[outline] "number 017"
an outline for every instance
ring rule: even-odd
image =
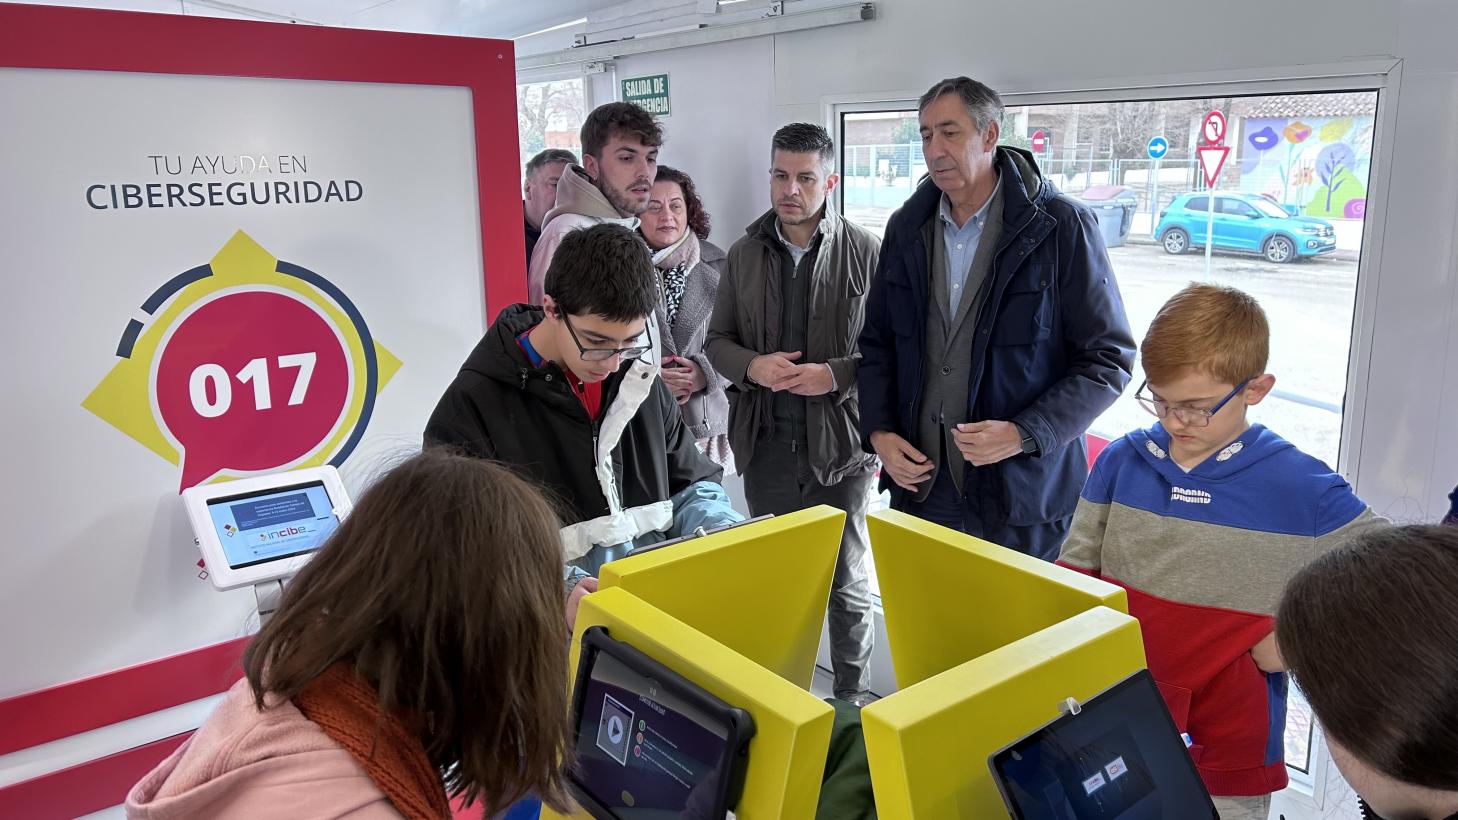
[[[231,407],[233,396],[232,381],[223,366],[209,363],[200,365],[192,371],[189,381],[189,392],[193,409],[204,418],[213,418],[226,414]],[[304,403],[317,358],[314,352],[281,355],[276,359],[278,369],[292,368],[298,370],[287,403],[292,406]],[[266,358],[255,358],[248,362],[235,376],[239,383],[252,386],[255,410],[268,410],[273,406]]]

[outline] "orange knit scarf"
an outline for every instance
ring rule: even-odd
[[[438,820],[452,816],[440,774],[430,762],[419,739],[391,714],[381,720],[377,693],[344,661],[331,667],[292,700],[303,714],[349,751],[398,811],[410,820]]]

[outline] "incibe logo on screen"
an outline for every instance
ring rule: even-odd
[[[312,269],[279,259],[241,230],[235,232],[210,261],[194,260],[181,266],[165,242],[147,253],[157,258],[126,261],[131,266],[175,267],[144,303],[122,332],[112,369],[82,403],[85,408],[181,470],[180,489],[228,477],[329,464],[340,467],[359,444],[373,414],[376,397],[403,364],[371,332],[360,309],[335,283]],[[293,533],[281,531],[263,535],[281,538]]]
[[[308,532],[307,528],[289,526],[275,531],[269,531],[258,535],[261,542],[305,534]]]
[[[302,205],[357,202],[364,197],[363,183],[353,179],[308,179],[308,155],[279,154],[275,156],[242,154],[234,156],[214,155],[148,155],[142,167],[150,166],[152,176],[162,181],[134,182],[97,182],[86,187],[85,200],[90,209],[101,210],[282,205]]]

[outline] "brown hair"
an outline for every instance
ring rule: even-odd
[[[567,660],[563,645],[565,604],[557,514],[533,487],[501,465],[432,447],[396,466],[370,487],[338,529],[289,586],[278,611],[246,649],[243,666],[260,709],[266,692],[291,699],[336,662],[347,661],[378,691],[380,712],[404,717],[408,726],[420,726],[423,747],[451,795],[484,802],[488,817],[530,793],[557,807],[567,807],[561,764],[567,735]]]
[[[775,152],[796,153],[813,153],[819,158],[823,171],[828,177],[834,168],[835,152],[834,141],[824,127],[811,123],[798,122],[785,125],[776,131],[772,138],[771,160],[773,164]]]
[[[586,118],[580,130],[580,139],[584,155],[589,155],[601,159],[604,148],[614,135],[636,137],[644,146],[657,147],[662,145],[663,139],[661,127],[648,111],[637,105],[626,102],[613,102],[598,106]]]
[[[1269,353],[1269,327],[1265,313],[1253,297],[1237,289],[1209,284],[1192,283],[1176,294],[1159,309],[1140,346],[1142,365],[1150,383],[1160,385],[1176,380],[1190,371],[1201,372],[1234,385],[1264,373]]]
[[[544,281],[545,294],[551,296],[559,308],[568,315],[598,315],[610,321],[631,322],[653,314],[659,299],[656,282],[656,273],[648,246],[637,232],[618,224],[604,223],[568,231],[552,256]]]
[[[689,227],[700,240],[707,240],[710,232],[710,218],[698,194],[691,178],[684,172],[670,166],[658,165],[655,183],[670,182],[677,184],[682,190],[685,202],[687,223]]]
[[[1434,524],[1383,528],[1357,537],[1352,542],[1315,560],[1290,580],[1277,611],[1276,631],[1282,655],[1328,735],[1376,770],[1405,783],[1446,791],[1458,791],[1458,607],[1454,606],[1453,591],[1458,588],[1458,530]]]

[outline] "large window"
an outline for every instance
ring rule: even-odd
[[[559,148],[570,150],[580,158],[581,152],[579,132],[587,111],[586,94],[582,77],[544,82],[521,83],[517,85],[517,106],[519,133],[520,166],[524,167],[530,157],[547,148]]]
[[[1058,188],[1089,203],[1099,215],[1136,339],[1141,338],[1158,307],[1179,288],[1196,279],[1239,287],[1261,300],[1273,327],[1269,370],[1277,376],[1277,389],[1253,417],[1329,464],[1336,465],[1378,92],[1358,92],[1009,107],[1002,123],[1002,143],[1033,151],[1042,174]],[[842,209],[848,218],[878,233],[927,172],[914,109],[842,113]],[[1206,189],[1195,153],[1200,122],[1209,110],[1221,110],[1229,122],[1226,142],[1233,150],[1219,178],[1214,223],[1214,261],[1207,274],[1203,254],[1207,230],[1207,196],[1190,194]],[[1094,424],[1091,432],[1111,438],[1153,421],[1134,401],[1132,389]],[[1162,136],[1170,147],[1160,159],[1150,158],[1147,145]],[[1136,365],[1133,388],[1144,377]]]
[[[1251,416],[1334,467],[1338,460],[1352,326],[1378,100],[1377,91],[1007,107],[1001,127],[1003,144],[1031,151],[1043,176],[1063,191],[1088,203],[1098,216],[1136,340],[1142,339],[1157,309],[1189,281],[1211,281],[1240,288],[1259,299],[1272,324],[1269,370],[1277,376],[1276,390]],[[913,103],[891,110],[841,112],[841,207],[846,217],[879,234],[927,173]],[[1232,150],[1212,193],[1207,191],[1196,154],[1200,123],[1208,111],[1220,110],[1229,122],[1225,142]],[[1132,398],[1144,375],[1137,361],[1133,381],[1122,397],[1089,430],[1108,439],[1155,422]],[[1304,700],[1293,687],[1286,733],[1287,760],[1300,780],[1309,767],[1312,719]],[[1208,272],[1203,254],[1214,200],[1213,260]],[[1149,144],[1161,136],[1169,148],[1157,159],[1150,157]]]

